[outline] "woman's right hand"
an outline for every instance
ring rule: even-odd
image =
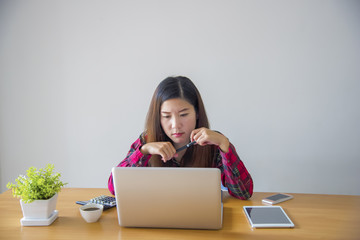
[[[141,147],[140,152],[145,155],[150,154],[155,155],[153,154],[160,155],[162,159],[162,161],[166,162],[172,158],[173,158],[176,151],[173,145],[169,142],[151,142],[145,144]]]

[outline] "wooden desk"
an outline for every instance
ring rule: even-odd
[[[97,223],[86,223],[81,217],[78,205],[74,202],[78,200],[87,200],[100,195],[109,195],[108,189],[88,189],[64,188],[59,194],[57,206],[59,217],[52,225],[44,227],[21,227],[20,222],[22,214],[18,198],[13,198],[10,191],[0,194],[0,239],[89,239],[206,239],[306,239],[360,239],[360,196],[332,195],[294,194],[294,199],[279,204],[291,218],[295,225],[295,229],[252,229],[248,223],[242,209],[244,205],[262,205],[261,199],[272,193],[255,193],[251,199],[247,201],[238,200],[226,194],[224,198],[224,213],[223,230],[197,230],[163,229],[127,228],[119,227],[117,219],[117,213],[115,208],[105,211]]]

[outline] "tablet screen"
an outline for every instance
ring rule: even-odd
[[[293,227],[294,225],[280,206],[246,206],[245,205],[244,210],[252,227]]]

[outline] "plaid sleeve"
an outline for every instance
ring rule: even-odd
[[[141,135],[131,146],[129,151],[127,154],[126,158],[117,165],[117,167],[147,167],[151,155],[143,155],[140,150],[140,148],[145,142],[143,135]],[[108,188],[110,192],[110,193],[114,195],[114,189],[112,173],[111,173],[108,180]]]
[[[223,185],[228,188],[229,194],[237,198],[245,200],[251,197],[253,193],[253,183],[252,178],[248,171],[236,152],[234,146],[230,143],[229,147],[229,151],[226,153],[222,152],[219,148],[219,153],[217,156],[216,163],[217,167],[221,169],[221,176]]]
[[[148,162],[151,156],[152,155],[143,155],[140,150],[140,147],[145,144],[144,143],[140,136],[132,145],[125,159],[119,163],[118,167],[144,167],[148,166]]]

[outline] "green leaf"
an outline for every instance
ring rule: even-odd
[[[24,202],[29,203],[35,200],[46,199],[50,198],[60,191],[62,187],[68,183],[63,183],[60,179],[61,173],[54,173],[54,164],[47,164],[46,168],[42,168],[38,169],[34,167],[30,167],[27,171],[27,177],[22,175],[15,179],[15,184],[10,182],[6,185],[8,189],[12,189],[12,193],[14,197],[20,197]]]

